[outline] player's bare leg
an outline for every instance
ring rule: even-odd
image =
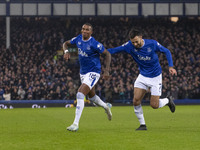
[[[111,121],[112,117],[111,109],[109,109],[113,106],[109,103],[105,103],[101,100],[99,96],[95,94],[95,88],[94,86],[88,94],[89,98],[89,100],[93,102],[99,106],[103,107],[104,108],[108,118],[109,121],[110,119]]]
[[[140,127],[135,130],[147,130],[144,118],[143,111],[141,104],[141,102],[146,92],[146,90],[138,88],[134,88],[134,100],[133,98],[134,111],[140,123]]]
[[[160,99],[160,96],[157,96],[151,95],[150,103],[151,107],[155,109],[163,107],[167,105],[168,105],[172,113],[175,112],[175,105],[171,96],[169,96],[166,98]]]
[[[154,109],[160,108],[159,107],[159,97],[161,96],[157,96],[151,95],[150,102],[150,106]]]

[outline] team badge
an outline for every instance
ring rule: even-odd
[[[148,51],[150,53],[152,50],[149,46],[147,49],[147,53]]]
[[[90,46],[88,44],[87,49],[88,50],[90,50]]]

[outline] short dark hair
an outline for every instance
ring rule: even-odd
[[[129,33],[129,38],[132,39],[136,36],[142,36],[143,35],[141,31],[138,29],[132,28]]]
[[[84,23],[84,25],[90,26],[93,32],[93,28],[92,24],[88,23]]]

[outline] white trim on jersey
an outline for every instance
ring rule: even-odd
[[[92,37],[91,35],[90,38],[87,40],[83,40],[83,38],[82,36],[82,41],[85,42],[89,41]]]

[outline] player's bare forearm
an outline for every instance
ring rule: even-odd
[[[67,50],[69,46],[71,46],[70,40],[69,40],[63,43],[63,50]]]
[[[110,70],[111,56],[111,55],[107,50],[106,48],[104,51],[104,53],[106,56],[106,66],[105,71],[109,72]]]
[[[68,61],[70,59],[70,55],[68,50],[68,46],[72,45],[71,44],[70,41],[67,41],[63,43],[64,59]]]
[[[109,79],[110,76],[109,75],[110,68],[111,58],[111,54],[105,49],[103,53],[103,54],[107,55],[105,56],[106,58],[105,64],[106,62],[105,66],[106,64],[106,67],[104,71],[103,78],[105,79]]]

